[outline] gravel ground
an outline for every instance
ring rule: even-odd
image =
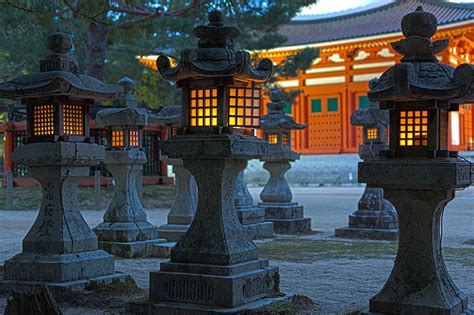
[[[348,253],[337,259],[323,255],[301,261],[289,259],[273,259],[272,264],[280,267],[282,291],[303,294],[314,300],[318,304],[316,314],[337,314],[352,310],[367,308],[369,298],[381,288],[388,276],[393,265],[393,255],[380,255],[376,257],[369,257],[355,253]],[[305,206],[305,215],[312,218],[312,228],[320,233],[294,239],[326,240],[333,242],[345,242],[332,237],[334,229],[347,224],[347,216],[356,209],[358,199],[363,191],[363,187],[324,187],[320,188],[294,188],[294,200]],[[453,249],[469,249],[462,254],[473,255],[474,243],[467,242],[474,239],[474,187],[457,193],[457,198],[448,205],[444,218],[444,233],[443,245]],[[31,225],[36,215],[36,211],[2,211],[0,222],[0,261],[4,261],[21,250],[21,240]],[[160,259],[116,259],[116,269],[131,274],[142,288],[147,289],[149,271],[159,270]],[[447,267],[456,284],[469,296],[471,303],[474,302],[474,280],[473,265],[462,260],[453,258],[446,261]],[[149,220],[156,225],[165,224],[167,209],[153,209],[148,211]],[[86,220],[92,227],[101,222],[103,211],[82,211]],[[251,188],[252,193],[256,201],[261,188]],[[84,313],[84,310],[68,309],[67,314]],[[0,314],[4,312],[5,296],[0,301]],[[371,241],[356,241],[371,246]],[[272,241],[260,242],[264,246]]]

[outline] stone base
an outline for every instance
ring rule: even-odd
[[[157,231],[157,227],[146,221],[128,222],[110,222],[106,221],[101,223],[93,229],[94,233],[97,235],[99,242],[132,242],[139,241],[152,240],[157,239],[158,235]]]
[[[149,298],[154,302],[190,303],[216,307],[233,308],[271,296],[279,292],[279,275],[277,267],[270,267],[267,259],[257,259],[243,263],[225,266],[167,262],[161,264],[160,272],[151,272]]]
[[[169,242],[176,242],[185,234],[188,229],[190,225],[182,224],[167,224],[160,226],[158,229],[158,233],[159,237],[166,239]]]
[[[249,236],[254,240],[259,239],[269,238],[273,238],[274,236],[274,227],[272,222],[261,222],[259,223],[243,225],[242,226],[246,231]]]
[[[236,206],[236,210],[237,216],[240,222],[249,235],[254,239],[272,238],[274,235],[273,223],[269,222],[265,222],[265,209],[251,205],[249,206]]]
[[[239,315],[251,313],[260,308],[276,302],[290,302],[293,295],[283,295],[285,296],[272,297],[266,298],[234,308],[227,308],[207,306],[197,304],[183,303],[178,303],[162,302],[154,304],[150,301],[136,301],[127,303],[124,311],[128,314],[159,315],[163,314],[184,315],[203,315],[216,314]]]
[[[171,251],[171,249],[177,244],[174,242],[166,242],[164,243],[156,244],[152,246],[153,250],[152,248],[153,257],[168,258],[170,257]]]
[[[265,217],[266,221],[272,222],[274,226],[275,233],[284,234],[294,234],[303,233],[311,231],[311,219],[303,217],[304,212],[304,208],[296,203],[260,203],[259,206],[265,209]]]
[[[84,252],[60,254],[25,252],[16,255],[8,260],[4,264],[4,280],[27,281],[52,282],[65,282],[99,277],[115,273],[114,261],[114,257],[102,250],[93,250]]]
[[[99,284],[126,283],[133,281],[130,275],[121,273],[115,273],[107,275],[73,281],[59,282],[50,282],[28,281],[4,280],[0,280],[0,294],[9,294],[13,290],[21,292],[30,292],[38,287],[46,285],[52,293],[61,293],[69,291],[84,291],[92,285]]]
[[[154,245],[166,242],[166,239],[154,239],[150,240],[131,242],[105,242],[99,241],[99,248],[104,250],[113,255],[125,258],[153,257],[155,258],[153,248]]]
[[[399,232],[398,229],[384,229],[362,228],[357,228],[346,227],[342,228],[335,229],[335,237],[350,238],[372,239],[377,240],[397,240]]]

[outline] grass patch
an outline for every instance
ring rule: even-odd
[[[142,201],[145,208],[171,208],[174,202],[175,194],[175,187],[170,185],[144,185]],[[36,210],[40,207],[42,195],[40,187],[14,187],[13,200],[14,210]],[[79,187],[77,192],[79,205],[82,210],[93,210],[97,208],[96,202],[95,189],[94,187]],[[113,194],[113,186],[102,186],[98,200],[99,205],[99,209],[105,209],[109,204]],[[1,189],[2,194],[0,198],[0,209],[5,209],[6,198],[5,194],[7,190]]]
[[[462,243],[468,245],[473,245],[474,247],[474,239],[470,240],[468,240]]]
[[[368,259],[393,258],[396,254],[398,243],[394,241],[393,242],[379,241],[354,241],[316,240],[306,239],[294,237],[278,238],[273,241],[259,244],[259,250],[260,256],[271,259],[302,263],[310,263],[317,259],[334,259],[343,258],[356,259],[363,258]],[[474,266],[474,248],[459,248],[443,247],[443,255],[446,260],[460,263],[466,266]]]
[[[327,240],[314,240],[291,238],[279,238],[271,242],[261,244],[259,247],[260,256],[272,259],[299,262],[313,262],[315,257],[329,259],[335,258],[361,256],[369,258],[380,258],[384,256],[392,256],[396,254],[397,242],[346,242]]]
[[[284,315],[306,313],[313,310],[316,305],[311,299],[305,296],[299,295],[295,295],[288,301],[279,301],[262,307],[254,311],[247,312],[244,314],[254,315],[273,314]]]

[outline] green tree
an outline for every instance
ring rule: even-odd
[[[170,50],[178,51],[196,44],[196,40],[192,35],[192,30],[195,25],[206,23],[206,13],[212,9],[218,9],[223,11],[230,23],[237,24],[242,32],[238,40],[239,44],[246,49],[268,49],[282,44],[286,40],[278,32],[278,26],[288,22],[304,6],[314,3],[315,0],[113,0],[0,0],[0,76],[0,80],[6,80],[18,75],[37,71],[39,59],[46,55],[45,39],[51,33],[59,30],[73,35],[75,48],[81,68],[89,75],[111,83],[117,82],[122,76],[127,75],[135,79],[139,87],[137,94],[140,102],[145,103],[152,107],[176,103],[177,95],[170,84],[163,82],[158,73],[146,68],[137,61],[137,56],[144,55],[159,51]]]

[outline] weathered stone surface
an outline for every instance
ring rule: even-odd
[[[268,260],[257,259],[238,264],[221,266],[190,264],[162,263],[160,272],[150,274],[150,296],[151,301],[172,301],[180,303],[189,303],[228,307],[235,307],[264,298],[279,291],[279,281],[278,268],[268,266]]]
[[[98,249],[97,238],[83,218],[78,207],[76,191],[80,179],[89,175],[89,166],[104,158],[104,147],[92,144],[65,142],[55,143],[37,143],[21,146],[14,152],[14,160],[18,162],[29,166],[29,173],[41,184],[43,192],[42,201],[38,216],[32,227],[23,240],[23,252],[5,261],[3,285],[9,285],[5,281],[13,280],[17,284],[35,281],[46,282],[50,285],[75,281],[86,281],[90,278],[114,275],[114,261],[112,256],[103,251]]]
[[[106,155],[105,164],[114,177],[115,181],[114,193],[111,201],[104,215],[104,222],[98,225],[94,230],[98,237],[100,247],[112,254],[123,257],[137,257],[150,256],[152,252],[152,244],[165,241],[158,239],[158,232],[156,226],[147,221],[147,216],[138,195],[136,182],[138,177],[142,171],[143,165],[146,161],[145,153],[140,149],[131,149],[127,150],[107,150]]]
[[[173,165],[173,172],[175,173],[176,189],[176,194],[175,201],[168,215],[168,223],[159,227],[158,232],[160,237],[164,238],[170,242],[177,242],[188,229],[193,220],[197,205],[197,185],[194,178],[189,171],[183,167],[183,163],[181,159],[171,159],[167,157],[162,157],[162,161],[169,165]]]
[[[248,189],[244,179],[244,169],[237,175],[234,193],[234,202],[238,218],[240,222],[252,239],[268,238],[273,237],[273,223],[269,222],[265,222],[265,209],[258,207],[253,204],[253,199]]]

